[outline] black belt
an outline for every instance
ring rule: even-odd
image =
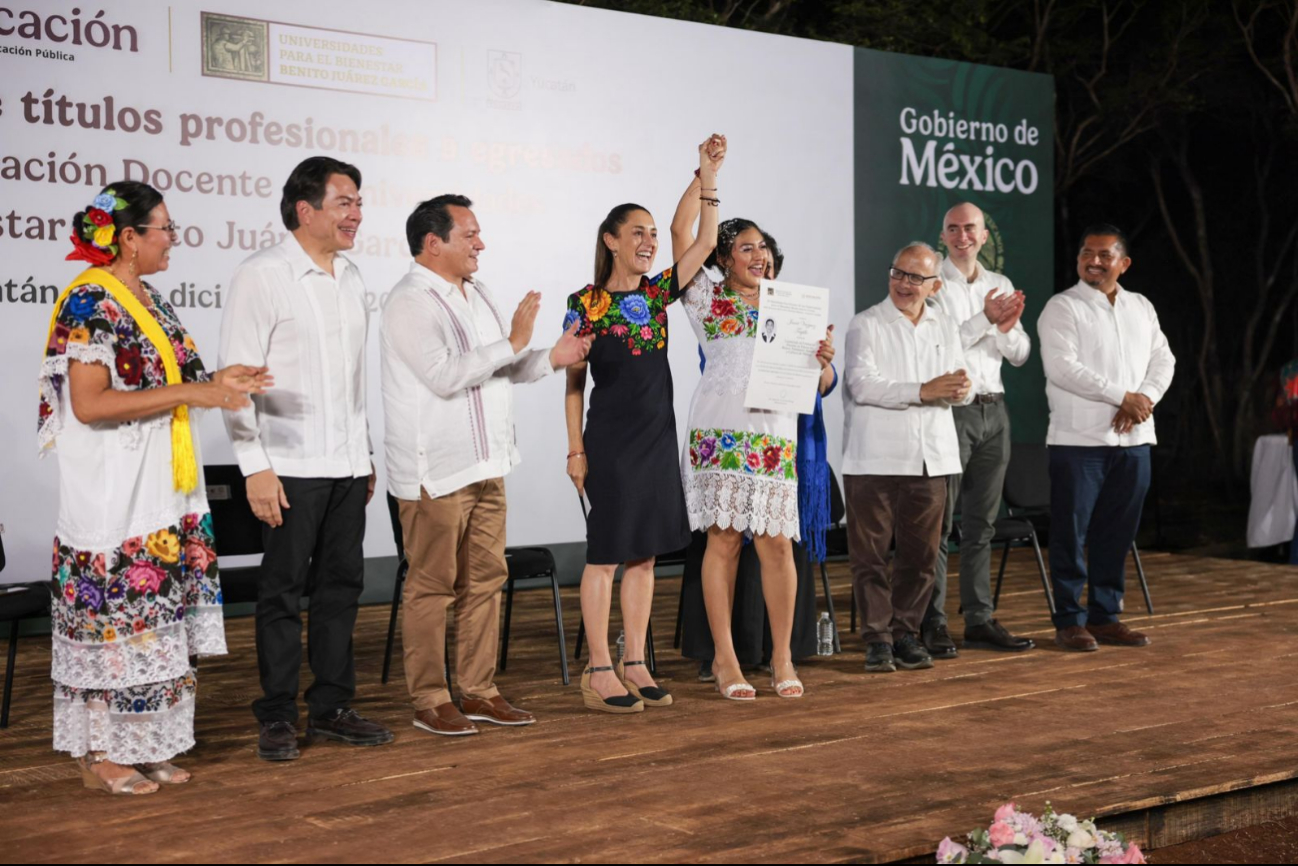
[[[1005,397],[1004,393],[990,393],[988,394],[976,394],[973,399],[972,403],[977,404],[992,404],[1004,402]]]

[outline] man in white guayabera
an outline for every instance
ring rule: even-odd
[[[504,478],[520,461],[513,414],[512,383],[532,382],[586,358],[593,337],[576,338],[574,323],[552,348],[528,350],[540,302],[538,292],[527,292],[507,326],[486,286],[474,277],[484,243],[468,197],[448,193],[419,204],[407,220],[407,236],[414,262],[384,303],[380,333],[388,488],[398,500],[404,552],[410,567],[403,594],[404,669],[414,708],[414,727],[447,737],[477,734],[476,721],[509,727],[534,723],[533,714],[512,706],[495,687],[501,590],[509,572],[505,556],[506,507]],[[446,676],[446,629],[450,605],[456,607],[456,677],[461,695],[460,707],[453,702]]]
[[[934,589],[922,628],[923,643],[935,659],[957,657],[957,649],[948,632],[946,615],[948,540],[958,499],[961,519],[959,592],[964,621],[963,648],[1016,652],[1033,648],[1034,641],[1012,635],[995,619],[990,576],[991,544],[1011,449],[1010,423],[1001,371],[1003,360],[1021,367],[1029,357],[1032,344],[1020,321],[1024,308],[1024,297],[1006,276],[987,270],[978,257],[989,236],[982,210],[968,202],[951,208],[944,217],[942,237],[949,253],[938,271],[944,287],[933,300],[958,326],[973,391],[972,403],[952,408],[958,438],[962,474],[949,476],[947,501],[939,547]]]
[[[1150,447],[1156,440],[1152,410],[1171,384],[1176,363],[1153,306],[1144,296],[1123,289],[1117,281],[1131,266],[1127,236],[1113,225],[1095,225],[1083,232],[1077,262],[1079,283],[1049,300],[1037,323],[1050,409],[1048,435],[1051,494],[1050,566],[1056,604],[1056,644],[1071,651],[1095,651],[1097,642],[1122,646],[1146,646],[1149,639],[1117,620],[1123,609],[1125,561],[1134,541],[1151,476]],[[1081,591],[1088,587],[1087,606],[1080,605]]]
[[[889,275],[889,297],[852,318],[845,344],[845,423],[843,469],[854,598],[862,612],[867,672],[894,672],[897,667],[912,670],[932,667],[932,658],[919,640],[922,619],[931,594],[949,477],[960,472],[960,458],[951,406],[967,404],[973,395],[957,325],[928,299],[942,288],[938,254],[926,244],[914,241],[896,254]],[[896,553],[889,562],[889,546],[895,537]]]
[[[392,732],[349,709],[356,689],[352,637],[363,580],[364,510],[375,489],[366,413],[364,362],[369,313],[359,269],[342,252],[352,248],[361,219],[360,173],[354,166],[320,155],[299,163],[285,184],[280,213],[289,233],[280,243],[255,253],[240,265],[232,278],[221,330],[221,359],[257,358],[256,366],[276,364],[278,390],[253,401],[253,407],[226,416],[226,424],[254,514],[263,522],[264,555],[258,586],[256,641],[262,695],[252,705],[260,726],[258,756],[268,761],[298,758],[296,726],[302,626],[299,604],[309,585],[309,664],[315,681],[305,693],[308,709],[307,742],[318,736],[360,746],[391,742]]]

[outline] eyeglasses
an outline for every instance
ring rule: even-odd
[[[1118,257],[1108,250],[1103,250],[1097,253],[1089,249],[1083,249],[1079,254],[1079,258],[1084,261],[1098,260],[1102,264],[1107,265],[1117,260]]]
[[[173,221],[169,221],[167,224],[159,226],[151,225],[138,225],[134,228],[141,229],[154,229],[168,232],[173,238],[177,236],[181,227]]]
[[[931,276],[925,276],[908,272],[892,267],[890,270],[890,278],[895,281],[899,281],[904,280],[913,286],[922,286],[926,281],[937,279],[937,275]]]

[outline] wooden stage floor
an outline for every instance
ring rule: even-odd
[[[509,669],[498,681],[508,698],[539,716],[537,725],[451,740],[412,728],[397,655],[393,684],[378,683],[388,610],[373,606],[362,610],[356,637],[360,711],[394,727],[396,743],[371,750],[321,743],[290,764],[269,764],[255,759],[255,726],[247,706],[257,692],[251,618],[228,623],[231,655],[202,665],[197,722],[198,747],[181,763],[196,773],[193,784],[136,800],[83,790],[72,760],[52,753],[48,642],[40,637],[22,642],[11,728],[0,732],[0,858],[8,862],[284,861],[473,862],[562,861],[883,861],[931,854],[942,837],[986,825],[994,808],[1010,798],[1037,812],[1048,799],[1060,810],[1106,817],[1298,776],[1298,568],[1150,553],[1145,556],[1158,614],[1145,616],[1133,578],[1127,622],[1151,634],[1150,648],[1071,654],[1056,650],[1030,554],[1015,551],[999,616],[1011,630],[1032,635],[1044,646],[1021,656],[972,651],[928,671],[866,676],[860,638],[844,637],[845,654],[801,666],[809,695],[799,702],[777,699],[766,683],[755,704],[728,703],[695,679],[696,666],[670,649],[678,581],[660,579],[656,613],[661,677],[678,698],[676,706],[626,718],[584,711],[576,684],[564,689],[559,679],[548,590],[517,595]],[[847,566],[838,563],[831,570],[841,625],[847,624]],[[579,614],[575,588],[563,598],[571,648]]]

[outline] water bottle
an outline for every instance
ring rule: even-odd
[[[619,632],[619,636],[616,642],[617,654],[616,661],[622,661],[624,657],[626,641],[625,636],[625,630]]]
[[[816,653],[820,656],[832,656],[834,652],[834,625],[830,618],[828,612],[822,612],[817,625],[818,648]]]

